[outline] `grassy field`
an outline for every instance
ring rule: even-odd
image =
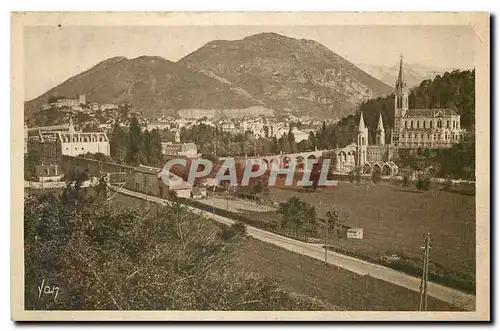
[[[345,225],[364,228],[364,238],[360,240],[330,238],[329,243],[346,251],[376,258],[386,254],[395,254],[408,257],[417,261],[421,259],[425,233],[429,232],[432,238],[430,257],[432,264],[449,272],[459,271],[475,278],[475,197],[437,190],[432,190],[421,193],[412,188],[407,188],[384,182],[374,184],[341,182],[337,187],[319,189],[312,194],[298,190],[271,188],[271,198],[276,201],[283,202],[289,197],[296,196],[314,205],[321,216],[333,205],[341,209],[346,217]]]
[[[390,310],[418,310],[419,293],[367,276],[363,277],[317,260],[288,251],[252,238],[247,238],[234,257],[236,265],[244,269],[266,275],[271,279],[278,283],[280,287],[286,290],[308,296],[327,304],[336,307],[340,310],[371,310],[375,311]],[[429,297],[429,310],[457,310],[457,308],[436,299]]]
[[[293,253],[275,246],[247,237],[233,256],[234,266],[236,270],[258,273],[268,277],[283,289],[301,296],[307,296],[316,299],[319,306],[324,307],[329,310],[415,310],[418,305],[419,293],[370,277],[363,277],[308,257]],[[146,201],[118,194],[113,199],[112,205],[118,207],[144,207],[148,205]],[[429,310],[457,310],[459,308],[430,297],[429,302]],[[207,227],[216,228],[218,224],[214,223]]]

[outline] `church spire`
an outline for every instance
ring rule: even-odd
[[[406,83],[404,80],[403,60],[403,55],[401,52],[400,56],[400,60],[398,78],[396,84],[396,88],[397,90],[401,90],[402,88],[406,87]]]
[[[382,132],[384,131],[383,120],[381,114],[380,112],[379,117],[377,129],[377,131],[382,131]]]
[[[364,122],[363,114],[361,111],[360,118],[359,127],[358,131],[361,132],[366,130],[366,126]]]

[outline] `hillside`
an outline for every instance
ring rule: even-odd
[[[409,64],[405,63],[405,79],[407,83],[407,86],[411,88],[419,86],[422,81],[429,79],[433,79],[438,75],[440,75],[447,71],[451,72],[456,69],[434,67],[418,64]],[[390,66],[363,64],[358,65],[361,69],[390,86],[394,86],[398,76],[399,68],[398,64]]]
[[[159,57],[142,56],[132,59],[121,57],[112,58],[99,63],[90,69],[69,79],[35,99],[25,103],[25,113],[29,115],[54,96],[61,96],[73,98],[80,94],[85,94],[88,102],[124,104],[130,104],[137,110],[142,111],[147,115],[161,110],[172,109],[206,108],[244,108],[260,104],[246,96],[231,90],[229,86],[214,78]]]
[[[292,111],[317,117],[341,117],[353,111],[359,103],[365,100],[390,93],[392,88],[376,79],[322,45],[312,40],[290,38],[273,33],[262,33],[239,40],[231,41],[216,40],[209,43],[178,61],[178,63],[203,72],[227,84],[253,100],[259,101],[276,110]]]
[[[310,115],[321,118],[339,118],[353,112],[362,101],[391,93],[391,88],[315,41],[290,38],[272,33],[264,33],[233,41],[212,41],[175,63],[160,57],[143,56],[132,59],[117,57],[100,62],[92,68],[69,79],[40,96],[25,103],[25,112],[28,116],[53,97],[75,98],[79,94],[85,94],[88,102],[129,104],[146,115],[153,115],[163,110],[178,111],[181,116],[197,115],[204,116],[221,113],[225,116],[237,116],[248,112],[247,108],[260,109],[267,115],[275,111]]]

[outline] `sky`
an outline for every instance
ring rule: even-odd
[[[416,63],[437,68],[450,68],[471,69],[474,65],[474,31],[466,26],[267,26],[130,26],[38,27],[24,27],[25,100],[33,99],[67,79],[111,57],[120,56],[133,58],[144,55],[153,56],[160,56],[172,61],[177,61],[212,40],[238,40],[254,34],[265,32],[275,32],[289,37],[311,39],[317,41],[354,64],[362,64],[392,66],[398,62],[401,52],[406,63]]]

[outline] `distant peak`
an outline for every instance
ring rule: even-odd
[[[153,56],[143,55],[132,59],[132,60],[143,61],[163,61],[172,62],[160,56]]]
[[[277,33],[271,32],[262,32],[264,33],[255,34],[244,38],[244,40],[257,39],[295,39]]]
[[[122,56],[117,56],[105,60],[99,63],[100,64],[106,64],[118,62],[123,60],[127,60],[127,58]]]

